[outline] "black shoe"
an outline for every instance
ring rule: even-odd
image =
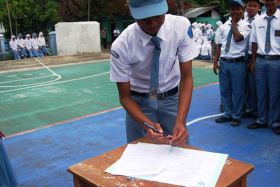
[[[254,116],[252,112],[245,112],[242,117],[245,118],[253,118]]]
[[[221,117],[215,119],[215,122],[218,123],[222,123],[227,122],[232,120],[232,118],[230,117],[221,116]]]
[[[231,123],[232,124],[230,125],[235,127],[240,125],[240,120],[238,119],[232,119]]]
[[[256,122],[247,126],[248,129],[254,129],[265,128],[269,127],[265,124],[261,124]]]
[[[272,127],[273,132],[278,135],[280,135],[280,126],[276,127]]]

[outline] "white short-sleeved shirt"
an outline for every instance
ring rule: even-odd
[[[249,24],[251,25],[251,29],[252,27],[252,25],[256,18],[259,17],[259,14],[257,14],[254,16],[254,20],[250,23],[249,21],[249,17],[248,16],[243,20],[245,21]],[[250,41],[248,41],[249,43],[249,44],[248,48],[249,46],[248,50],[248,54],[252,54],[252,45]],[[248,38],[247,40],[250,40],[250,34]]]
[[[266,33],[267,27],[267,21],[266,17],[268,17],[266,13],[265,13],[260,16],[253,22],[252,26],[252,30],[250,38],[250,42],[252,42],[257,43],[258,47],[257,53],[262,55],[280,55],[280,11],[279,9],[274,13],[275,18],[272,19],[271,24],[270,36],[271,38],[271,49],[269,53],[267,54],[265,52]]]
[[[38,45],[39,47],[43,47],[46,46],[46,42],[44,37],[38,37]]]
[[[215,44],[221,44],[222,42],[220,31],[223,25],[219,26],[221,27],[218,27],[215,33]]]
[[[231,44],[228,52],[226,54],[225,49],[227,41],[227,37],[231,28],[231,19],[230,19],[221,27],[218,33],[219,34],[217,42],[219,42],[216,44],[220,44],[222,45],[221,50],[221,57],[232,59],[234,58],[238,58],[244,56],[245,56],[246,44],[246,40],[250,33],[250,25],[246,22],[243,20],[239,20],[237,24],[238,29],[241,34],[243,35],[244,39],[244,40],[237,42],[236,43],[232,35],[231,42]]]
[[[150,76],[154,45],[151,41],[152,36],[149,35],[144,32],[137,23],[129,25],[114,42],[111,48],[110,79],[114,82],[130,82],[131,86],[131,90],[148,94],[150,85]],[[192,36],[192,31],[191,24],[187,18],[178,16],[169,15],[165,15],[165,20],[157,35],[160,39],[161,51],[159,63],[159,93],[167,91],[178,85],[180,78],[179,62],[186,62],[191,60],[198,56],[199,52],[196,48]]]
[[[31,39],[25,39],[25,43],[26,47],[28,50],[32,49],[32,43]]]
[[[19,47],[24,48],[25,46],[25,44],[24,39],[17,39],[18,45]]]
[[[13,41],[12,38],[9,43],[11,49],[14,50],[18,50],[18,44],[16,40]]]
[[[32,48],[36,50],[38,50],[39,46],[38,45],[38,39],[36,38],[34,39],[33,37],[31,40]]]

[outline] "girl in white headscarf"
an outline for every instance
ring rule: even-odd
[[[48,54],[48,52],[46,46],[46,42],[42,32],[40,32],[39,35],[38,41],[39,49],[40,53],[44,55],[45,56],[49,55]]]

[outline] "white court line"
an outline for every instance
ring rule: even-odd
[[[36,58],[35,59],[36,61],[44,67],[50,72],[53,74],[49,76],[56,76],[57,78],[53,80],[43,82],[39,83],[29,84],[24,84],[9,86],[10,85],[6,86],[0,85],[0,88],[6,88],[23,87],[37,85],[45,84],[57,81],[57,80],[61,79],[61,76],[56,73],[47,66],[41,62],[41,61]],[[24,79],[22,79],[11,81],[6,81],[9,82],[16,82],[26,80],[36,79],[44,77],[45,76],[40,76],[42,77],[36,77]],[[0,82],[0,84],[5,84],[5,82]],[[1,91],[0,93],[2,93]]]
[[[35,88],[45,86],[60,84],[64,83],[71,82],[79,80],[88,79],[86,78],[96,77],[102,75],[109,74],[109,72],[105,72],[103,73],[97,74],[83,77],[74,79],[67,80],[58,82],[48,83],[42,83],[38,85],[30,86],[22,88],[14,89],[10,90],[0,91],[0,95],[2,93],[6,93],[16,91],[32,88]]]
[[[211,118],[216,117],[223,115],[221,112],[220,114],[210,115],[198,118],[186,123],[186,126],[188,126],[193,124],[199,121],[200,121]]]
[[[66,123],[74,122],[80,120],[92,117],[100,115],[114,111],[119,110],[124,110],[122,106],[118,107],[117,107],[103,111],[92,114],[87,115],[63,121],[58,122],[56,123],[50,124],[46,126],[30,130],[6,136],[6,138],[10,138],[21,135],[29,133],[42,129],[44,129],[58,125],[62,125]],[[211,118],[216,117],[223,115],[221,112],[220,114],[210,115],[198,118],[186,123],[186,126],[189,126],[199,121],[200,121]],[[92,76],[97,76],[109,73],[110,72],[105,72],[105,73],[94,75]],[[208,86],[212,86],[212,84],[207,85],[203,86],[204,87]],[[197,87],[199,88],[195,88],[195,90],[198,89],[203,88],[201,87]],[[81,79],[83,79],[82,77]],[[68,82],[70,82],[69,80]]]
[[[44,78],[52,76],[54,76],[53,73],[52,75],[48,75],[35,77],[28,78],[16,80],[6,81],[4,82],[0,82],[0,84],[4,84],[12,82],[16,82],[26,80],[35,79]],[[2,87],[1,85],[0,87]]]
[[[34,59],[44,67],[54,74],[58,76],[61,76],[59,75],[52,70],[47,66],[41,62],[41,61],[36,58]]]

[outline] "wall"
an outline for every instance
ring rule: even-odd
[[[100,23],[96,22],[91,21],[93,22],[62,22],[55,25],[56,37],[57,47],[57,51],[58,55],[63,55],[78,54],[92,52],[101,52],[100,35]]]

